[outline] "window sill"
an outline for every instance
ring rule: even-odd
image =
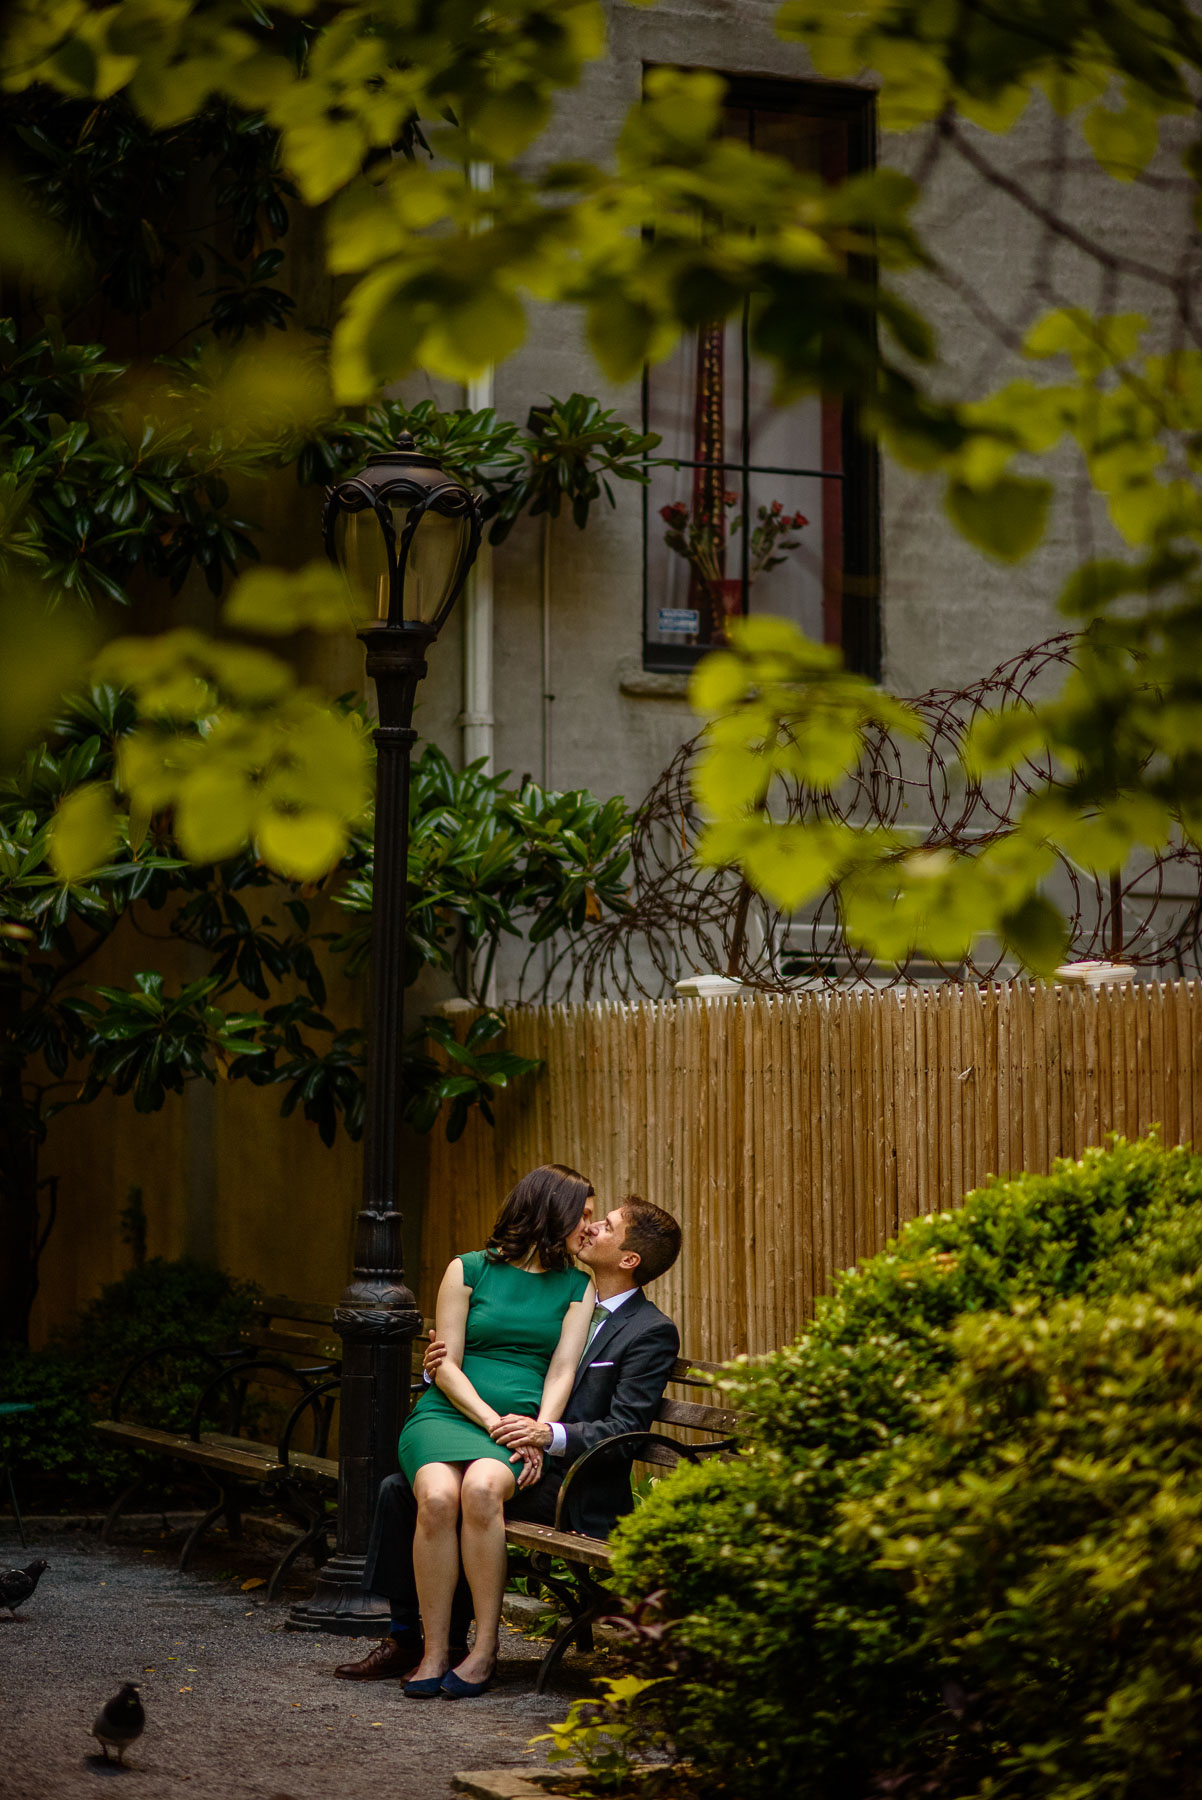
[[[619,691],[628,697],[682,700],[687,698],[689,675],[685,672],[655,671],[645,669],[638,658],[626,658],[619,665]]]

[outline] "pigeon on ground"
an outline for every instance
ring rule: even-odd
[[[0,1604],[6,1607],[12,1616],[16,1617],[16,1608],[33,1595],[41,1575],[49,1569],[49,1563],[43,1559],[33,1560],[25,1569],[10,1569],[0,1575]]]
[[[105,1763],[109,1761],[109,1747],[118,1751],[117,1762],[123,1766],[124,1750],[141,1735],[145,1724],[145,1712],[139,1697],[139,1685],[132,1682],[125,1682],[118,1694],[103,1707],[92,1728],[92,1734],[102,1746]]]

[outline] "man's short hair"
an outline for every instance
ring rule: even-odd
[[[633,1274],[633,1279],[641,1288],[667,1271],[676,1260],[680,1252],[682,1237],[680,1225],[668,1212],[632,1193],[621,1202],[621,1210],[626,1223],[623,1249],[637,1253],[641,1259]]]

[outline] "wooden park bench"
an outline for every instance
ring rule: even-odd
[[[299,1532],[273,1567],[266,1593],[273,1600],[281,1579],[302,1552],[309,1551],[319,1565],[327,1559],[326,1500],[337,1492],[337,1459],[327,1454],[339,1379],[341,1344],[332,1327],[333,1306],[272,1297],[255,1302],[255,1317],[232,1349],[217,1352],[194,1344],[167,1344],[142,1354],[125,1371],[113,1396],[112,1415],[94,1426],[105,1439],[154,1459],[181,1462],[200,1470],[217,1489],[216,1501],[189,1533],[180,1552],[179,1567],[185,1570],[207,1530],[224,1514],[230,1538],[240,1537],[243,1504],[253,1492],[294,1520]],[[156,1377],[166,1385],[187,1381],[200,1387],[187,1430],[162,1430],[122,1415],[138,1397],[153,1394]],[[119,1519],[149,1480],[154,1465],[149,1460],[137,1479],[120,1494],[108,1514],[101,1536],[109,1543]],[[265,1416],[281,1421],[276,1430],[264,1430]],[[309,1448],[296,1447],[303,1437]]]
[[[332,1328],[333,1307],[275,1297],[256,1302],[254,1320],[228,1352],[191,1345],[165,1345],[139,1356],[125,1371],[114,1395],[112,1417],[94,1425],[107,1440],[159,1460],[174,1460],[199,1469],[217,1487],[217,1500],[187,1535],[178,1564],[185,1570],[206,1532],[223,1514],[232,1539],[240,1535],[244,1499],[251,1490],[295,1520],[299,1532],[272,1569],[266,1592],[271,1601],[287,1569],[307,1550],[320,1566],[328,1557],[326,1500],[337,1493],[337,1459],[327,1454],[339,1377],[340,1342]],[[573,1639],[583,1652],[592,1648],[592,1623],[615,1607],[615,1598],[602,1579],[611,1562],[608,1542],[561,1529],[567,1495],[588,1479],[603,1456],[624,1453],[656,1468],[733,1452],[742,1415],[705,1402],[663,1398],[655,1422],[707,1436],[708,1443],[684,1442],[653,1431],[610,1438],[573,1462],[560,1489],[554,1526],[510,1522],[506,1532],[509,1547],[527,1557],[526,1568],[564,1607],[569,1618],[542,1660],[536,1686],[540,1694]],[[127,1398],[168,1364],[177,1383],[186,1368],[201,1379],[187,1431],[165,1430],[122,1417]],[[109,1543],[119,1520],[154,1472],[150,1461],[110,1508],[101,1536]],[[287,1408],[281,1429],[272,1437],[254,1435],[257,1394]],[[698,1389],[720,1365],[677,1359],[668,1382]],[[308,1425],[309,1450],[297,1450],[293,1442],[301,1425]],[[553,1568],[556,1561],[568,1567],[567,1580]],[[413,1389],[423,1386],[419,1366],[414,1373]],[[210,1422],[220,1413],[220,1429]]]
[[[603,1456],[626,1453],[645,1464],[669,1468],[682,1458],[693,1462],[734,1452],[744,1414],[695,1400],[663,1399],[657,1411],[655,1422],[706,1434],[712,1441],[700,1443],[680,1441],[657,1432],[627,1433],[606,1440],[572,1462],[560,1489],[553,1527],[508,1521],[505,1535],[511,1549],[526,1554],[529,1569],[566,1611],[569,1619],[555,1638],[540,1666],[535,1689],[540,1695],[572,1640],[582,1652],[593,1647],[592,1626],[599,1618],[614,1611],[617,1601],[603,1580],[612,1556],[607,1542],[562,1529],[567,1496],[588,1480]],[[668,1382],[699,1389],[720,1365],[678,1358]],[[566,1580],[552,1568],[556,1560],[567,1566],[570,1577]]]

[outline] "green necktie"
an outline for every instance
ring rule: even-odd
[[[590,1330],[584,1348],[581,1353],[580,1362],[583,1362],[589,1351],[601,1325],[609,1315],[609,1310],[599,1301],[594,1307],[591,1318]]]

